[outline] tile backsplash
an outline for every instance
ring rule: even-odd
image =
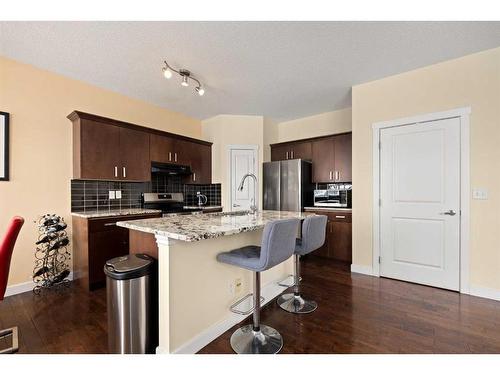
[[[198,198],[196,197],[196,193],[199,192],[207,197],[207,205],[216,206],[221,206],[221,184],[197,185],[190,184],[184,186],[184,200],[186,205],[198,205]]]
[[[106,211],[114,209],[118,209],[141,208],[141,193],[146,192],[170,193],[179,192],[184,193],[185,205],[193,205],[197,204],[196,192],[206,195],[208,199],[207,205],[221,205],[221,184],[215,184],[199,185],[183,184],[181,176],[154,176],[151,182],[130,182],[108,181],[80,180],[71,180],[71,212],[99,211]],[[114,191],[121,191],[122,197],[119,199],[109,199],[109,190]]]

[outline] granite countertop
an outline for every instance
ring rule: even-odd
[[[191,242],[235,234],[262,229],[266,224],[275,220],[293,218],[301,219],[314,214],[305,212],[271,211],[259,211],[254,215],[247,212],[238,212],[240,213],[229,212],[209,213],[201,215],[184,215],[168,217],[126,221],[121,221],[117,223],[118,226],[134,230],[140,231],[183,241]]]
[[[339,211],[348,212],[352,212],[352,208],[333,207],[304,207],[305,210],[325,211]]]
[[[188,206],[185,206],[182,208],[187,209],[194,209],[209,210],[222,209],[223,207],[224,206],[219,206],[213,205],[205,206],[192,205]]]
[[[151,209],[144,209],[132,208],[128,209],[122,208],[124,209],[119,209],[104,211],[97,211],[97,210],[81,212],[72,212],[70,215],[89,219],[90,218],[97,218],[119,216],[141,215],[146,214],[156,214],[161,213],[161,210]]]

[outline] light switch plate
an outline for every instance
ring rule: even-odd
[[[115,193],[116,199],[120,199],[122,198],[122,194],[121,190],[116,190]]]
[[[474,188],[473,191],[473,199],[482,200],[487,200],[488,198],[488,190],[484,188]]]
[[[110,201],[111,199],[115,199],[115,191],[111,190],[109,192],[109,197]]]

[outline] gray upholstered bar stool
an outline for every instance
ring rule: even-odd
[[[266,225],[263,231],[261,246],[247,246],[217,255],[217,261],[254,271],[254,284],[253,299],[254,303],[253,314],[253,324],[241,327],[232,334],[230,341],[232,349],[239,354],[274,354],[280,351],[283,345],[283,340],[279,332],[271,327],[260,324],[260,306],[261,302],[260,289],[260,273],[290,258],[294,252],[296,235],[300,224],[299,219],[287,219],[270,222]]]
[[[296,313],[308,313],[313,312],[317,307],[316,301],[305,300],[300,293],[300,256],[305,255],[319,248],[324,244],[326,232],[327,216],[322,215],[308,216],[303,222],[302,227],[302,238],[296,240],[296,245],[294,253],[294,261],[295,265],[294,278],[294,289],[293,293],[282,294],[278,299],[277,302],[280,307],[289,312]]]

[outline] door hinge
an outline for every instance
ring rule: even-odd
[[[379,256],[378,259],[378,263],[381,264],[381,256]]]

